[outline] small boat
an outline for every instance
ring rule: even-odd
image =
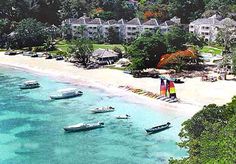
[[[78,90],[79,89],[73,88],[68,88],[66,89],[62,89],[57,91],[57,94],[53,95],[50,96],[51,99],[63,99],[75,97],[80,96],[84,93],[83,92]]]
[[[106,106],[108,107],[104,107],[96,108],[91,110],[92,113],[99,113],[112,112],[116,109],[115,108],[110,106]]]
[[[129,119],[130,117],[130,115],[126,114],[127,115],[121,115],[115,117],[118,119]]]
[[[64,57],[59,55],[57,57],[56,55],[56,60],[64,60]]]
[[[160,132],[169,128],[170,128],[170,123],[168,122],[165,124],[153,127],[149,129],[146,129],[146,131],[148,134],[152,134],[155,133]]]
[[[20,85],[20,89],[32,89],[40,87],[40,85],[37,81],[33,80],[29,80],[31,81],[26,81],[22,84]]]
[[[174,83],[177,83],[180,84],[185,82],[180,79],[174,79]]]
[[[99,122],[97,123],[93,123],[89,124],[81,123],[73,125],[72,125],[65,127],[64,128],[64,129],[66,132],[70,132],[85,131],[99,128],[103,128],[104,127],[104,123],[103,122]]]

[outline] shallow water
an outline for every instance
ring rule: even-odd
[[[170,157],[180,158],[186,155],[186,150],[179,149],[176,143],[179,140],[178,133],[181,127],[181,123],[186,119],[172,114],[164,114],[160,112],[152,110],[145,106],[127,101],[119,97],[110,95],[102,90],[83,87],[57,81],[48,77],[38,75],[14,69],[0,68],[0,163],[41,163],[120,163],[166,163]],[[63,126],[84,122],[96,122],[101,121],[105,122],[105,127],[91,131],[72,133],[64,133]],[[59,89],[67,87],[78,87],[84,92],[83,96],[75,98],[63,100],[53,101],[49,99],[49,95]],[[152,135],[146,135],[145,129],[155,125],[165,123],[171,120],[173,127],[163,132]],[[18,84],[31,79],[38,80],[42,87],[31,90],[20,90]],[[115,107],[115,112],[100,114],[91,114],[90,109],[99,106],[105,106],[107,105]],[[127,120],[118,120],[114,117],[120,114],[127,114],[131,115],[131,119]]]

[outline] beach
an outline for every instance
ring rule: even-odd
[[[215,103],[215,104],[220,105],[230,102],[231,98],[236,94],[236,81],[230,80],[226,81],[208,82],[203,82],[199,77],[195,78],[188,78],[184,79],[185,83],[181,84],[175,84],[176,88],[177,96],[182,102],[180,103],[171,104],[143,96],[128,92],[123,89],[119,89],[119,86],[130,86],[152,92],[159,93],[160,79],[148,78],[133,78],[132,75],[126,74],[122,71],[111,69],[105,68],[101,68],[97,69],[87,70],[80,68],[75,67],[72,63],[61,61],[56,61],[55,59],[47,60],[44,58],[33,58],[25,56],[20,55],[12,56],[4,55],[4,52],[0,52],[0,65],[5,66],[19,68],[27,71],[31,71],[53,77],[58,78],[62,80],[88,86],[102,88],[115,95],[120,95],[128,97],[134,101],[139,103],[143,103],[149,105],[161,107],[165,111],[169,111],[191,115],[202,109],[204,105]]]

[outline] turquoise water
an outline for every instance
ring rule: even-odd
[[[68,83],[63,83],[47,77],[12,69],[0,68],[0,163],[22,163],[26,164],[59,163],[83,163],[87,164],[98,163],[120,164],[137,163],[166,163],[170,157],[180,158],[186,155],[186,151],[179,149],[176,143],[181,124],[186,118],[180,117],[173,115],[160,113],[142,105],[129,102],[119,97],[115,97],[102,90],[78,86]],[[64,133],[63,126],[84,122],[96,122],[102,120],[105,124],[104,128],[91,131],[72,133]],[[50,101],[49,95],[59,89],[68,87],[78,87],[84,92],[83,96],[71,99],[56,101]],[[157,124],[165,123],[170,120],[174,127],[162,132],[152,135],[146,135],[144,129]],[[42,87],[32,90],[20,90],[18,86],[23,81],[33,79],[38,80]],[[116,112],[100,114],[91,114],[89,110],[95,107],[109,105],[116,107]],[[118,120],[113,117],[120,114],[127,114],[131,115],[131,119],[127,120]]]

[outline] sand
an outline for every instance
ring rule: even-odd
[[[220,105],[230,102],[231,98],[236,94],[236,81],[228,81],[206,82],[202,82],[200,78],[190,78],[185,79],[185,83],[181,84],[176,84],[177,97],[181,99],[181,103],[171,104],[131,93],[117,88],[122,85],[127,85],[142,89],[153,92],[159,93],[159,89],[160,79],[146,78],[133,78],[131,75],[123,73],[123,71],[105,68],[95,69],[91,70],[87,70],[80,68],[75,67],[72,63],[61,61],[56,61],[55,59],[47,60],[43,58],[33,58],[25,56],[20,55],[10,56],[4,55],[4,52],[0,52],[0,64],[3,66],[7,66],[16,67],[24,70],[33,71],[41,74],[50,76],[82,85],[91,86],[104,89],[108,91],[112,94],[125,97],[133,101],[147,105],[149,105],[153,108],[158,108],[158,111],[170,112],[179,113],[190,116],[202,109],[203,106],[208,104],[213,103]]]

